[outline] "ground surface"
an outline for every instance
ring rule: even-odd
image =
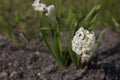
[[[120,34],[114,32],[110,30],[108,30],[103,37],[102,43],[100,46],[96,51],[90,62],[82,69],[78,69],[77,71],[73,65],[71,65],[66,69],[62,71],[59,69],[51,55],[46,47],[43,42],[39,43],[36,39],[36,41],[32,41],[23,48],[19,49],[18,49],[13,45],[12,45],[10,40],[7,38],[3,36],[0,36],[0,80],[120,80],[120,43],[119,45],[117,44],[120,40]],[[100,33],[99,32],[99,30],[95,30],[96,34]]]

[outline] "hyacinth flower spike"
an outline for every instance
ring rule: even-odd
[[[72,49],[76,54],[81,56],[81,60],[80,58],[81,63],[87,62],[91,56],[92,49],[93,51],[95,47],[95,41],[96,41],[94,32],[89,32],[91,31],[86,30],[82,27],[80,27],[74,36],[72,42]]]

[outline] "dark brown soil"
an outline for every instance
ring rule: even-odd
[[[92,58],[86,65],[83,69],[79,69],[77,70],[72,64],[66,69],[62,71],[59,69],[56,63],[50,54],[48,50],[42,41],[40,43],[39,40],[34,40],[32,41],[23,48],[21,48],[19,49],[14,46],[9,39],[3,36],[0,36],[0,80],[120,80],[120,43],[118,45],[118,43],[120,40],[120,34],[114,32],[110,30],[108,30],[103,37],[102,42],[100,46],[96,51],[93,57]],[[96,34],[100,33],[99,32],[99,30],[95,29]]]

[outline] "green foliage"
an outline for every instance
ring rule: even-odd
[[[99,18],[100,20],[99,19],[100,23],[99,25],[103,24],[104,27],[109,27],[114,30],[118,32],[120,32],[120,15],[119,17],[120,12],[119,8],[120,2],[120,0],[112,0],[114,1],[107,0],[103,1],[103,0],[99,3],[101,3],[101,10]]]
[[[62,1],[64,0],[51,0],[53,1],[45,0],[40,0],[42,1],[46,3],[47,3],[47,5],[51,4],[51,3],[55,4],[57,12],[59,22],[61,23],[62,28],[69,27],[71,27],[77,24],[77,21],[86,16],[89,11],[90,11],[92,7],[98,4],[102,5],[101,6],[101,9],[99,13],[98,17],[96,21],[98,26],[102,26],[109,27],[118,32],[120,32],[120,20],[119,13],[120,15],[119,5],[120,1],[118,0],[111,1],[107,0],[98,0],[94,1],[90,0],[89,1],[81,0],[77,0],[75,1],[71,0],[67,1],[69,0]],[[36,13],[33,9],[31,5],[33,1],[27,0],[0,0],[0,33],[7,36],[14,35],[16,38],[16,33],[17,35],[17,36],[22,37],[20,35],[21,33],[24,37],[25,35],[26,40],[30,40],[32,38],[38,37],[39,35],[40,29],[38,15],[39,17],[39,13],[38,11],[36,15],[35,13]],[[21,37],[21,42],[23,40]],[[62,6],[59,4],[62,3]],[[59,3],[57,2],[60,1]],[[60,14],[61,12],[61,16]],[[63,19],[60,19],[61,18]],[[69,25],[70,24],[72,25]]]
[[[33,38],[37,37],[40,30],[39,29],[37,26],[39,26],[39,21],[37,17],[38,14],[34,15],[31,14],[35,13],[31,10],[33,10],[31,6],[32,2],[33,1],[25,0],[1,0],[0,3],[0,11],[1,9],[0,14],[0,33],[11,38],[14,41],[12,42],[19,46],[23,46],[25,42],[26,41]],[[36,27],[33,26],[35,25]]]
[[[61,41],[60,34],[61,31],[59,22],[57,22],[56,18],[55,20],[51,20],[48,16],[47,18],[43,13],[41,16],[41,19],[43,20],[40,21],[41,31],[43,39],[52,55],[57,62],[61,69],[63,69],[67,66],[68,62],[68,56],[67,58],[66,53],[64,53],[62,49],[62,45]],[[46,22],[46,24],[43,23]],[[57,18],[57,15],[56,16]]]
[[[75,32],[78,30],[80,26],[83,26],[87,29],[91,31],[91,29],[92,31],[95,26],[96,25],[94,25],[97,19],[98,12],[100,8],[100,6],[98,5],[96,6],[91,10],[90,11],[86,16],[84,16],[79,20],[78,20],[76,25],[74,26],[76,27],[72,27],[72,29],[73,33],[72,33],[74,37]],[[83,67],[83,64],[85,63],[81,63],[81,55],[78,55],[71,50],[71,46],[69,47],[68,48],[70,55],[71,58],[73,62],[77,68]],[[101,35],[102,37],[102,34]],[[71,41],[71,38],[70,39]],[[69,42],[69,44],[70,44],[70,43]],[[93,52],[94,52],[94,51],[93,50]],[[92,52],[92,54],[93,54],[93,53]],[[91,54],[91,56],[92,56],[92,55]]]

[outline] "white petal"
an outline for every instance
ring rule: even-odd
[[[49,11],[44,15],[49,16],[54,9],[55,8],[54,5],[50,5],[47,7],[46,8],[47,11]]]
[[[32,5],[33,6],[38,6],[39,5],[39,1],[41,0],[35,0]]]

